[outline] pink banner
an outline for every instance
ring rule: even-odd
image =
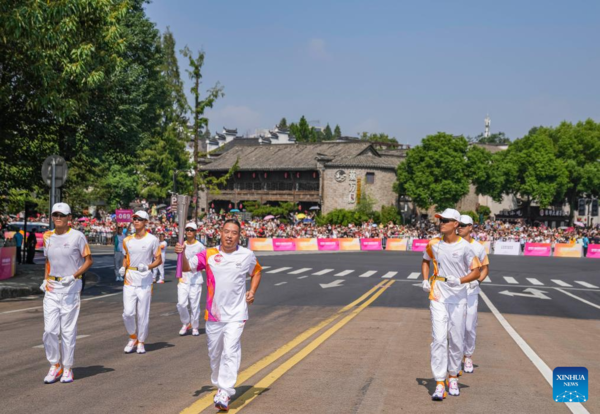
[[[524,256],[545,256],[543,257],[551,256],[552,249],[550,243],[525,243]]]
[[[319,251],[338,251],[339,249],[339,239],[327,239],[323,238],[325,239],[317,239],[318,247]]]
[[[115,209],[116,222],[119,223],[127,223],[131,222],[133,214],[134,214],[133,210],[129,209],[117,209],[116,211]]]
[[[366,251],[382,250],[382,239],[376,238],[378,239],[374,239],[373,238],[369,239],[360,239],[361,249],[361,250]]]
[[[273,251],[295,251],[296,249],[296,243],[295,239],[280,239],[276,238],[272,240],[273,246]]]
[[[13,277],[15,273],[16,269],[16,247],[0,247],[0,280],[7,279]]]
[[[420,252],[425,251],[426,248],[429,242],[429,240],[425,239],[414,239],[412,243],[412,251]]]
[[[600,244],[590,244],[588,245],[587,256],[585,257],[591,258],[595,258],[600,259]]]

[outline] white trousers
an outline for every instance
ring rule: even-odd
[[[235,322],[215,322],[207,321],[205,325],[211,369],[211,381],[213,385],[223,390],[231,397],[235,394],[235,385],[241,361],[241,345],[240,340],[245,324],[243,321]]]
[[[448,373],[452,376],[456,376],[460,370],[464,347],[463,342],[465,329],[466,305],[462,304],[458,304],[440,303],[431,299],[430,304],[432,327],[431,360],[431,367],[433,375],[436,381],[444,381]]]
[[[65,368],[71,368],[73,365],[77,331],[77,321],[80,309],[80,297],[79,293],[62,294],[46,291],[43,302],[44,318],[44,326],[43,343],[48,361],[52,364],[56,364],[61,362],[61,358],[60,347],[62,347],[62,363]],[[59,345],[59,334],[62,340]]]
[[[152,286],[137,287],[125,285],[123,289],[123,297],[124,307],[123,318],[125,327],[130,336],[136,333],[136,310],[137,312],[137,337],[140,342],[144,343],[148,335],[149,317],[152,294]]]
[[[472,356],[475,350],[476,340],[476,334],[478,315],[478,294],[468,294],[468,299],[466,315],[465,331],[464,342],[464,355],[470,357]]]
[[[159,276],[159,280],[163,280],[164,282],[164,261],[163,264],[162,264],[158,266],[153,269],[153,278],[156,279],[158,274]]]
[[[202,285],[192,285],[185,283],[178,283],[178,298],[177,309],[179,313],[182,324],[187,324],[191,323],[193,329],[199,329],[200,311],[200,302],[202,289]],[[188,303],[191,309],[191,318],[188,308]]]
[[[123,253],[121,252],[115,252],[114,255],[114,268],[115,276],[117,279],[121,277],[118,271],[123,265]]]

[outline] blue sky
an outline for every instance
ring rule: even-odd
[[[536,1],[467,1],[299,1],[155,0],[146,7],[148,16],[162,32],[168,25],[176,38],[178,50],[187,44],[192,50],[205,50],[204,90],[219,82],[225,87],[225,95],[208,114],[211,131],[237,127],[240,133],[273,127],[284,115],[290,123],[305,115],[308,120],[340,125],[343,135],[355,135],[363,131],[388,133],[402,143],[417,144],[425,136],[439,131],[473,136],[483,131],[485,114],[490,113],[492,132],[503,131],[513,139],[524,135],[534,125],[556,125],[564,120],[573,122],[590,118],[600,121],[600,1]],[[184,62],[180,56],[180,68],[189,88]]]

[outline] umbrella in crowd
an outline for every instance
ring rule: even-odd
[[[302,219],[306,218],[306,215],[302,213],[300,214],[299,214],[295,217],[298,219]]]
[[[241,211],[238,209],[233,209],[229,211],[232,213],[237,213]]]
[[[81,222],[86,222],[90,220],[88,217],[81,217],[83,218],[79,218],[78,221]]]
[[[313,220],[309,218],[305,218],[303,221],[303,223],[312,223]]]
[[[264,220],[271,220],[275,217],[272,215],[268,215],[264,217]]]
[[[313,206],[308,209],[310,210],[319,210],[321,209],[317,206]]]

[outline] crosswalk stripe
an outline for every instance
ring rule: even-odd
[[[371,271],[373,270],[369,271],[368,271],[358,276],[361,277],[369,277],[378,272],[376,271]]]
[[[592,284],[582,281],[575,281],[575,283],[577,283],[585,287],[592,288],[597,288],[599,287]]]
[[[271,268],[271,266],[261,266],[262,270],[265,270]]]
[[[391,272],[388,272],[381,277],[383,278],[391,278],[397,274],[399,272],[393,271],[389,271]]]
[[[484,279],[484,281],[482,282],[487,283],[491,283],[491,279],[489,275]]]
[[[286,282],[278,282],[280,283],[276,283],[275,286],[279,286],[288,283]]]
[[[308,278],[308,276],[304,275],[306,276],[301,276],[296,279],[301,279]]]
[[[290,272],[288,273],[290,274],[298,274],[303,273],[307,271],[312,270],[312,268],[303,268]]]
[[[416,272],[414,272],[410,274],[407,278],[408,279],[418,279],[421,274],[422,273]]]
[[[538,279],[534,278],[527,278],[528,281],[534,285],[542,286],[545,284],[541,282]]]
[[[293,268],[289,267],[283,267],[281,268],[275,269],[267,272],[267,273],[272,274],[279,273]]]
[[[325,269],[318,272],[312,274],[314,275],[323,275],[328,273],[334,270],[335,269]]]
[[[515,278],[507,276],[504,276],[505,281],[510,284],[518,284],[517,280]]]
[[[354,272],[354,270],[345,270],[341,272],[334,275],[335,276],[344,276]]]
[[[573,286],[561,280],[552,279],[552,283],[553,282],[558,285],[564,287],[571,287]]]

